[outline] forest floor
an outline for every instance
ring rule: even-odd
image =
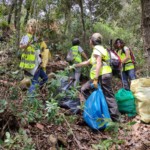
[[[88,150],[92,150],[96,149],[105,150],[150,150],[150,124],[146,124],[141,121],[139,114],[133,118],[129,118],[125,115],[121,115],[122,123],[115,123],[115,127],[110,130],[98,131],[100,130],[93,130],[87,126],[82,117],[82,111],[78,114],[74,115],[67,110],[62,108],[60,108],[58,116],[55,116],[57,123],[53,120],[53,121],[48,122],[45,117],[31,121],[30,122],[26,120],[26,114],[25,110],[32,111],[25,107],[24,99],[26,95],[26,91],[21,91],[18,85],[21,78],[21,75],[17,68],[18,60],[14,59],[11,53],[0,53],[0,113],[0,150],[20,150],[26,148],[22,148],[27,146],[26,150],[33,150],[31,149],[42,150],[81,150],[79,149]],[[61,69],[65,67],[64,62],[60,61],[53,61],[54,67],[52,69],[52,64],[48,67],[50,72],[54,71],[56,68]],[[39,96],[39,100],[45,109],[45,99],[47,94],[47,90],[43,89]],[[114,89],[120,89],[121,83],[114,80],[115,84]],[[38,115],[37,118],[45,112],[45,110],[39,111],[37,110],[35,115]],[[28,145],[32,144],[34,148],[29,148]],[[20,129],[26,132],[24,133],[20,132]],[[25,114],[21,116],[17,114]],[[8,131],[9,132],[11,136],[8,135]],[[35,107],[31,108],[34,109]],[[59,65],[62,64],[62,66]]]

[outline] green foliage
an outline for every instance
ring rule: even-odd
[[[76,122],[78,116],[76,115],[72,115],[70,116],[65,116],[68,122],[72,124]]]
[[[106,122],[108,122],[108,125],[106,129],[104,130],[107,131],[111,136],[111,138],[109,139],[104,140],[100,140],[99,144],[93,144],[92,147],[97,150],[99,149],[102,150],[109,150],[112,145],[115,145],[116,150],[117,149],[119,148],[117,148],[119,144],[123,144],[124,142],[124,140],[119,140],[118,138],[119,134],[119,130],[120,128],[124,130],[125,136],[128,136],[128,132],[126,131],[130,131],[131,126],[135,124],[137,122],[132,122],[121,124],[123,123],[118,123],[110,121],[106,119]]]
[[[53,97],[54,99],[58,101],[62,99],[67,97],[73,99],[77,98],[78,92],[77,88],[79,87],[74,88],[76,87],[71,87],[67,90],[66,91],[64,90],[63,92],[62,88],[64,88],[60,86],[62,86],[61,83],[61,82],[67,80],[65,81],[69,80],[68,75],[69,75],[69,71],[70,70],[66,69],[62,71],[58,71],[55,75],[55,78],[54,79],[50,79],[52,80],[48,83],[49,97]],[[61,93],[60,91],[61,89]],[[57,80],[58,79],[60,80]]]
[[[7,22],[3,20],[3,21],[0,22],[0,28],[3,30],[7,28],[8,27],[9,27],[8,23]]]
[[[70,87],[66,92],[66,95],[64,95],[68,98],[72,99],[76,99],[78,96],[79,91],[76,89],[80,87],[79,86],[77,87],[72,87],[74,86]]]
[[[101,33],[103,37],[103,41],[104,45],[108,45],[109,44],[109,40],[112,39],[113,39],[113,41],[118,38],[120,38],[124,40],[124,41],[128,41],[128,40],[133,38],[133,34],[126,31],[125,29],[117,27],[118,26],[112,27],[114,26],[110,26],[110,24],[102,22],[98,22],[94,24],[94,32],[99,32]]]
[[[0,17],[4,16],[3,15],[4,9],[5,11],[5,6],[4,5],[0,5]]]
[[[64,120],[61,113],[59,113],[59,109],[60,109],[58,106],[58,104],[52,97],[50,101],[46,101],[46,118],[49,119],[47,120],[56,124],[62,124],[60,123],[64,122]]]
[[[114,143],[116,145],[116,149],[117,149],[117,145],[120,144],[124,143],[124,141],[120,140],[110,139],[106,139],[108,140],[101,140],[99,144],[95,145],[93,143],[92,147],[97,150],[100,150],[98,149],[103,150],[109,150],[109,149]]]
[[[12,149],[27,150],[35,150],[35,145],[33,143],[32,139],[27,136],[29,135],[27,135],[25,130],[20,129],[18,134],[17,132],[15,135],[12,135],[8,132],[6,132],[6,139],[5,139],[3,147],[8,149]]]
[[[10,94],[11,93],[9,98],[12,100],[17,100],[19,95],[18,96],[19,92],[18,89],[16,87],[12,87],[8,90],[10,90]]]
[[[51,120],[55,118],[55,117],[58,113],[59,107],[58,108],[58,103],[53,99],[50,100],[52,101],[46,101],[46,112],[47,110],[46,118],[47,116],[48,120]]]
[[[106,132],[108,132],[111,137],[110,139],[102,140],[100,140],[99,144],[93,144],[92,147],[97,150],[99,149],[102,150],[109,150],[112,145],[115,145],[116,150],[117,148],[118,150],[117,146],[118,148],[118,145],[124,143],[124,140],[120,140],[118,139],[119,135],[119,133],[120,127],[122,131],[122,128],[125,134],[125,136],[128,136],[128,132],[126,131],[130,131],[131,126],[135,124],[136,122],[122,123],[113,122],[108,119],[104,119],[106,120],[103,122],[107,123],[106,122],[108,123],[106,128],[105,131]],[[97,121],[101,121],[101,118],[97,120]]]
[[[8,102],[5,100],[0,100],[0,113],[3,113],[6,108],[7,108]]]
[[[18,114],[17,115],[22,119],[28,122],[35,122],[43,118],[44,114],[43,113],[44,107],[42,103],[43,102],[39,100],[35,97],[30,97],[32,98],[27,98],[23,101],[22,108],[22,112],[21,112]]]

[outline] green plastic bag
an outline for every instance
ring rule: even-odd
[[[115,95],[116,100],[118,105],[118,108],[121,113],[125,113],[126,114],[130,117],[135,116],[136,114],[136,109],[134,96],[131,91],[126,90],[123,88],[121,88]]]

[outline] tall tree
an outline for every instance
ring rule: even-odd
[[[80,6],[81,14],[81,19],[83,30],[83,38],[84,44],[86,41],[86,31],[84,17],[85,19],[84,14],[83,5],[83,1],[82,0],[78,0],[79,6]]]
[[[143,36],[144,46],[147,62],[148,72],[150,72],[150,0],[141,0],[142,14],[142,28]]]
[[[16,10],[15,11],[15,15],[16,13],[14,23],[17,30],[16,31],[16,38],[17,36],[16,43],[16,49],[20,48],[19,47],[20,35],[20,24],[21,12],[23,0],[18,0],[17,3],[17,7],[15,8]]]
[[[14,8],[15,8],[17,1],[18,0],[13,0],[11,5],[10,10],[8,15],[8,19],[7,20],[9,25],[11,22],[11,20]]]
[[[26,0],[25,9],[26,7],[26,13],[24,21],[24,24],[26,24],[30,14],[30,12],[32,5],[32,0]]]

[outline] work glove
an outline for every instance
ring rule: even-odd
[[[73,64],[73,65],[68,67],[68,71],[69,70],[75,69],[75,64]]]
[[[94,88],[98,88],[98,79],[94,79],[93,82]]]

